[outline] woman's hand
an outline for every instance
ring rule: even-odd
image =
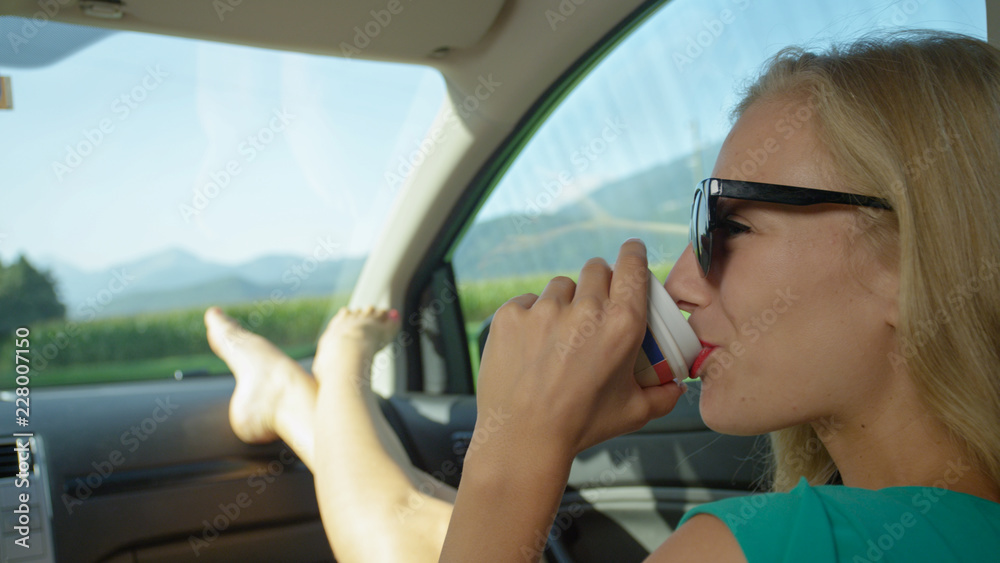
[[[587,448],[612,437],[641,428],[650,420],[667,414],[683,392],[675,383],[642,389],[634,379],[633,369],[645,330],[648,275],[645,245],[636,238],[623,243],[613,273],[603,258],[590,259],[581,271],[579,285],[564,276],[552,279],[539,297],[529,293],[509,300],[495,314],[481,364],[477,393],[478,418],[474,440],[503,459],[530,459],[562,465]]]
[[[582,268],[579,285],[564,277],[553,278],[540,295],[522,295],[507,302],[495,314],[481,364],[477,393],[478,415],[441,558],[441,562],[535,560],[539,559],[568,480],[571,462],[577,453],[608,438],[640,428],[651,419],[670,412],[683,391],[674,383],[642,389],[634,379],[633,368],[645,330],[648,275],[645,245],[636,239],[622,244],[613,275],[605,261],[593,258]]]

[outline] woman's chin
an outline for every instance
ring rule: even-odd
[[[774,429],[761,420],[760,413],[750,413],[740,408],[740,404],[729,404],[719,400],[710,393],[703,392],[699,398],[699,409],[702,420],[708,428],[718,433],[737,436],[748,436],[764,434]]]
[[[706,426],[711,430],[720,434],[735,436],[753,436],[766,433],[766,431],[759,430],[757,427],[753,427],[740,424],[735,421],[730,420],[718,421],[713,421],[705,420]]]

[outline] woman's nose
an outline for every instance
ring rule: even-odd
[[[709,296],[706,280],[703,276],[699,265],[694,255],[690,242],[677,261],[671,269],[664,284],[665,288],[680,309],[692,314],[695,308],[702,307],[707,303]]]

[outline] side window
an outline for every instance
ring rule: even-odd
[[[34,19],[0,17],[0,37],[12,47],[0,48],[0,150],[3,178],[0,212],[0,389],[15,386],[14,333],[30,360],[31,386],[79,384],[227,372],[208,347],[201,314],[214,303],[297,358],[310,357],[325,317],[346,301],[398,191],[384,172],[413,151],[430,126],[446,92],[441,75],[431,68],[311,55],[132,32],[117,32]]]
[[[539,293],[550,278],[561,274],[576,278],[585,260],[598,255],[613,263],[620,244],[629,237],[641,237],[647,244],[651,269],[662,280],[687,244],[690,199],[695,183],[710,175],[718,152],[730,126],[729,111],[737,99],[740,84],[754,76],[766,59],[788,44],[820,47],[833,41],[845,41],[866,32],[899,28],[938,28],[986,38],[985,4],[980,0],[939,3],[906,1],[876,2],[829,0],[809,4],[787,0],[673,0],[651,16],[597,66],[559,106],[526,145],[502,177],[453,251],[453,265],[468,335],[474,376],[478,369],[478,336],[485,320],[508,298],[525,292]],[[794,143],[797,119],[791,107],[786,121],[775,124],[775,143]],[[767,155],[747,155],[747,168],[754,166]]]

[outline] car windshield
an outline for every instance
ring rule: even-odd
[[[442,76],[430,68],[286,52],[130,32],[115,32],[6,16],[0,19],[4,47],[0,49],[3,101],[13,108],[0,110],[0,149],[5,177],[0,215],[0,347],[9,348],[18,326],[31,329],[33,386],[188,376],[225,371],[207,347],[201,317],[206,306],[218,303],[250,329],[268,336],[295,357],[311,356],[320,327],[337,305],[345,302],[410,166],[445,96]],[[0,369],[2,388],[14,386],[13,363],[5,361]]]

